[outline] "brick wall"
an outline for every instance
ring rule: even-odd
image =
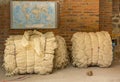
[[[73,34],[74,33],[80,31],[91,31],[108,30],[110,33],[111,31],[111,16],[112,2],[111,4],[110,0],[41,0],[42,1],[57,1],[58,3],[59,8],[58,9],[59,13],[58,14],[58,18],[59,22],[58,23],[58,27],[57,29],[53,29],[49,30],[48,29],[40,30],[38,30],[44,33],[48,31],[52,31],[56,34],[58,34],[62,36],[66,39],[67,45],[69,48],[71,45],[71,44],[70,40]],[[10,35],[23,34],[25,30],[11,30],[10,27],[10,6],[11,5],[8,4],[0,6],[0,29],[1,27],[0,34],[0,56],[2,56],[3,55],[4,45],[3,45],[6,38]],[[99,4],[100,4],[100,8],[99,9]],[[100,1],[100,3],[98,2]],[[100,19],[100,23],[99,21]]]
[[[100,0],[100,25],[99,23],[100,27],[99,25],[100,29],[101,30],[110,31],[108,32],[112,33],[112,0]]]
[[[120,0],[113,0],[113,15],[119,13],[120,11]]]

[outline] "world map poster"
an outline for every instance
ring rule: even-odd
[[[41,29],[52,28],[56,28],[57,26],[57,3],[55,2],[51,2],[45,1],[47,2],[41,1],[42,2],[38,1],[12,1],[11,4],[11,29],[31,29],[38,28],[36,29],[43,28]]]

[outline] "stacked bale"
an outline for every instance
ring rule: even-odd
[[[25,30],[24,35],[19,35],[11,36],[7,39],[5,44],[4,59],[4,66],[6,71],[6,75],[9,76],[17,74],[35,73],[38,74],[47,74],[52,72],[54,64],[55,64],[55,68],[62,68],[66,66],[68,62],[68,56],[65,41],[62,37],[58,36],[56,38],[52,32],[48,32],[44,34],[41,33],[37,31],[26,31]]]
[[[72,62],[73,60],[72,64],[75,66],[80,67],[87,67],[92,65],[93,66],[98,65],[96,66],[105,67],[109,67],[111,65],[112,59],[112,45],[111,38],[108,32],[103,31],[101,32],[95,32],[97,33],[89,32],[90,33],[82,32],[78,32],[74,34],[71,40],[72,42]]]

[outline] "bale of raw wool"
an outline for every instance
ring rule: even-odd
[[[111,38],[108,32],[102,31],[100,32],[95,32],[97,33],[91,32],[88,33],[84,32],[78,32],[74,34],[71,40],[72,42],[72,60],[73,62],[72,61],[73,66],[82,67],[94,66],[96,65],[100,67],[109,67],[111,65],[113,58],[112,49],[112,45]]]
[[[54,68],[57,69],[66,67],[69,63],[69,55],[68,55],[66,43],[63,37],[59,36],[56,36],[57,44],[58,46],[56,50],[55,51],[54,64]]]
[[[6,72],[6,75],[11,75],[9,76],[16,74],[34,73],[40,74],[44,74],[51,73],[53,69],[53,62],[54,56],[54,52],[57,47],[56,39],[53,33],[51,32],[49,32],[45,34],[43,34],[37,31],[27,31],[23,34],[25,35],[20,35],[10,36],[6,41],[4,55],[5,53],[4,58],[4,64],[3,64],[5,68]]]

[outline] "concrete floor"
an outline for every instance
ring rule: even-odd
[[[6,78],[5,73],[4,71],[0,69],[0,82],[120,82],[120,63],[116,63],[118,64],[114,64],[109,68],[101,68],[97,67],[81,68],[75,68],[71,66],[70,66],[65,69],[60,70],[56,71],[53,73],[49,75],[19,75],[11,77],[7,77]],[[93,76],[89,76],[86,74],[88,71],[92,71],[93,72]]]

